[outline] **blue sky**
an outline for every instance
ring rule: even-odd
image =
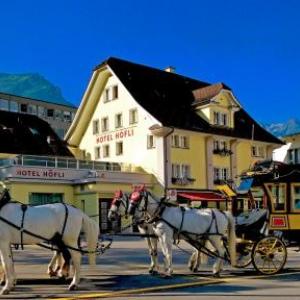
[[[300,1],[294,0],[236,0],[232,1],[172,0],[59,0],[12,0],[0,2],[0,72],[13,73],[39,73],[56,85],[60,87],[65,98],[75,104],[79,104],[95,66],[110,56],[114,56],[162,69],[170,65],[175,66],[177,73],[208,82],[224,82],[232,88],[235,95],[250,114],[260,122],[272,122],[285,121],[290,118],[300,118],[299,102],[300,98],[298,89],[300,64]]]

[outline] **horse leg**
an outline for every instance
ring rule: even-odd
[[[188,265],[189,269],[193,272],[197,272],[201,261],[201,252],[197,250],[195,250],[192,254],[189,260]]]
[[[217,251],[218,256],[214,265],[213,266],[213,276],[218,277],[220,277],[220,273],[222,269],[223,265],[223,261],[225,256],[225,249],[222,242],[221,237],[217,236],[215,237],[213,237],[210,239],[211,243]]]
[[[50,277],[53,277],[57,276],[57,272],[59,271],[60,267],[60,263],[61,255],[59,251],[54,251],[54,254],[48,266],[47,273]],[[53,270],[54,265],[55,265],[55,269]]]
[[[171,277],[173,272],[172,267],[172,246],[173,240],[165,233],[163,233],[162,236],[160,236],[159,240],[161,245],[162,251],[164,255],[165,269],[165,274],[167,277]]]
[[[80,273],[81,257],[81,253],[77,251],[73,250],[68,250],[70,251],[74,269],[74,273],[72,281],[70,285],[69,286],[69,290],[76,290],[78,287],[80,280]],[[77,244],[77,242],[76,241],[73,245],[71,244],[72,247],[76,248]]]
[[[155,238],[146,238],[146,239],[148,246],[149,254],[151,258],[151,264],[149,269],[149,273],[153,275],[155,275],[158,273],[158,269],[157,254],[158,256],[157,249],[157,239]]]
[[[5,279],[5,284],[2,290],[1,289],[0,295],[7,295],[13,288],[15,284],[15,275],[13,265],[11,250],[10,245],[9,243],[3,243],[3,241],[0,245],[1,253],[1,258],[3,266],[4,273]]]

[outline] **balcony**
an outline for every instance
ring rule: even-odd
[[[194,178],[186,177],[172,177],[171,180],[172,184],[184,186],[184,185],[188,185],[193,184],[193,183],[195,180]]]
[[[230,150],[225,148],[226,149],[215,149],[213,150],[213,154],[215,154],[223,156],[229,156],[233,154],[234,153]]]

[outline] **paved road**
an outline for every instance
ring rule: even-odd
[[[0,297],[0,299],[84,299],[102,298],[120,299],[120,297],[128,299],[196,299],[215,299],[220,300],[229,297],[233,299],[273,299],[281,298],[300,299],[300,254],[290,250],[285,272],[279,275],[269,277],[256,275],[252,269],[240,270],[233,270],[227,265],[221,279],[216,279],[211,276],[211,268],[204,265],[197,274],[193,274],[187,269],[188,254],[174,247],[174,268],[175,276],[171,279],[165,279],[158,276],[151,276],[147,273],[148,263],[148,253],[145,242],[138,238],[119,238],[106,253],[98,257],[96,266],[92,268],[86,264],[86,258],[83,259],[82,272],[82,280],[79,291],[68,292],[66,283],[54,278],[49,279],[45,272],[52,253],[47,250],[29,246],[23,251],[19,250],[14,253],[18,281],[16,289],[10,295]],[[181,245],[186,252],[191,250],[183,241]]]

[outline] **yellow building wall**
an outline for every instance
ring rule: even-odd
[[[73,192],[73,188],[71,185],[65,184],[58,184],[36,183],[13,183],[8,186],[11,197],[15,200],[21,202],[25,204],[29,204],[29,197],[30,193],[34,192],[35,193],[60,193],[64,194],[64,201],[69,204],[74,205],[74,201],[75,201]]]
[[[75,195],[75,201],[74,205],[82,210],[89,216],[97,222],[99,222],[99,211],[98,194],[96,193],[81,193],[83,194],[79,194]],[[84,206],[82,205],[84,202]]]
[[[205,135],[200,134],[195,132],[185,131],[181,131],[177,130],[175,134],[188,136],[189,142],[189,149],[171,148],[171,164],[185,164],[190,165],[191,169],[191,177],[197,180],[192,183],[184,186],[172,184],[172,188],[186,188],[201,189],[206,188],[206,146]]]

